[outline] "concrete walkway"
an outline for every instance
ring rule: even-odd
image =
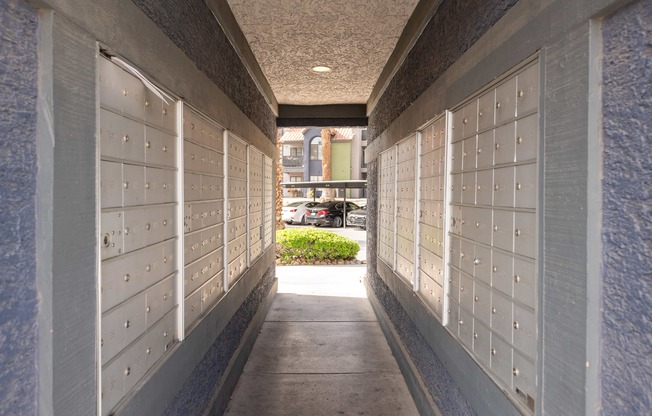
[[[279,290],[229,404],[226,414],[236,416],[341,415],[371,415],[406,416],[418,414],[405,382],[367,299],[361,279],[365,272],[365,266],[278,266]]]

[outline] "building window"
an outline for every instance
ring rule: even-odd
[[[322,160],[322,142],[321,137],[316,137],[311,140],[310,145],[310,160]]]
[[[290,156],[303,156],[303,148],[298,147],[294,147],[290,149]]]
[[[310,176],[310,182],[321,181],[323,180],[323,176]]]
[[[302,178],[299,176],[291,176],[290,178],[290,182],[300,182]]]

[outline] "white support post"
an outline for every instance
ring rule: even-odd
[[[176,199],[178,203],[176,214],[176,233],[177,237],[176,246],[176,264],[178,272],[176,282],[177,317],[178,337],[180,342],[184,340],[185,336],[185,310],[184,275],[185,264],[184,253],[184,211],[185,207],[184,200],[184,139],[183,120],[184,104],[181,100],[177,102],[177,127],[176,156],[177,174]]]

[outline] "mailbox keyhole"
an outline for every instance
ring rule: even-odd
[[[105,234],[105,236],[103,238],[103,243],[105,247],[109,247],[110,243],[110,239],[109,234]]]

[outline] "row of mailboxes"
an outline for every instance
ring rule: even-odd
[[[443,229],[444,221],[444,204],[443,200],[439,201],[421,200],[419,203],[419,222],[423,224],[441,229]]]
[[[421,155],[419,159],[419,177],[423,178],[446,174],[445,148],[439,148]]]
[[[419,255],[419,266],[420,270],[441,286],[444,287],[444,260],[440,255],[432,252],[425,248],[421,248]]]
[[[224,242],[223,229],[222,223],[214,226],[202,229],[194,232],[186,233],[184,237],[184,258],[186,265],[209,253],[214,251],[223,246]]]
[[[501,292],[455,269],[450,275],[449,297],[458,303],[476,319],[482,322],[525,355],[533,358],[536,354],[536,323],[532,309],[516,303]]]
[[[100,223],[100,252],[102,260],[140,249],[174,237],[175,229],[175,215],[176,205],[158,205],[151,207],[102,212]]]
[[[474,172],[453,174],[451,182],[451,202],[459,204],[469,204],[501,207],[536,208],[537,192],[537,166],[534,162],[529,164],[485,170]]]
[[[536,389],[536,371],[533,359],[524,354],[521,350],[513,347],[511,342],[502,337],[500,333],[490,328],[488,324],[476,317],[470,312],[455,301],[451,301],[449,307],[449,328],[469,351],[504,384],[511,391],[526,397],[530,395],[530,400],[535,397]],[[520,329],[523,324],[519,321],[509,322],[512,327],[518,325]]]
[[[536,391],[534,364],[537,355],[536,300],[537,215],[538,171],[538,66],[531,65],[489,91],[482,93],[448,117],[442,117],[423,129],[418,136],[412,136],[379,155],[379,200],[378,257],[394,268],[398,275],[414,284],[414,254],[418,246],[419,295],[436,317],[445,323],[448,315],[448,329],[484,367],[512,392],[513,396],[530,406]],[[419,224],[419,239],[414,241],[415,217]],[[452,137],[447,132],[447,120],[452,120]],[[451,306],[444,311],[447,295]],[[450,151],[451,165],[447,167],[447,155]],[[417,154],[416,138],[420,140]]]
[[[410,261],[410,263],[413,263],[415,249],[414,246],[414,240],[406,238],[402,236],[398,235],[396,238],[396,252],[404,257]]]
[[[493,249],[471,241],[452,238],[449,249],[451,265],[479,281],[491,286],[517,301],[531,308],[535,308],[535,296],[536,292],[535,281],[535,263],[530,259],[518,257],[514,257],[511,253],[496,249]]]
[[[224,130],[216,124],[209,121],[191,110],[185,110],[183,117],[183,126],[184,138],[186,142],[190,141],[214,151],[224,153]]]
[[[416,195],[416,183],[413,178],[412,180],[400,181],[396,182],[396,197],[400,200],[411,200],[414,205],[414,199]]]
[[[215,200],[224,198],[224,181],[222,176],[216,176],[186,172],[184,175],[184,201],[191,201]]]
[[[231,285],[243,274],[247,267],[247,257],[245,252],[239,256],[229,263],[227,271],[229,272],[227,277],[229,286]]]
[[[239,217],[235,219],[228,222],[227,231],[227,241],[231,241],[237,238],[246,234],[247,230],[247,218],[243,216],[244,217]]]
[[[412,135],[398,143],[396,147],[397,157],[397,162],[399,165],[404,162],[415,159],[417,155],[416,148],[416,135]],[[412,163],[414,164],[414,160]]]
[[[413,261],[405,257],[397,250],[395,257],[396,265],[396,272],[405,280],[410,283],[414,283],[415,273],[415,269]]]
[[[224,223],[224,204],[223,200],[214,200],[210,201],[201,201],[185,203],[184,206],[184,232],[186,233],[219,224]]]
[[[535,258],[536,252],[536,214],[532,212],[525,212],[484,208],[454,206],[450,211],[450,232],[454,235],[451,239],[451,248],[455,248],[456,235],[471,239],[479,244],[490,246],[531,258]]]
[[[191,293],[211,278],[221,272],[224,266],[223,261],[223,255],[222,250],[216,249],[196,260],[187,264],[184,269],[184,293],[188,294]]]
[[[451,147],[451,159],[453,172],[467,171],[514,163],[522,163],[536,159],[538,148],[538,114],[535,114],[516,120],[492,130],[487,131],[455,143]]]
[[[105,364],[130,344],[167,313],[175,307],[176,300],[174,296],[176,275],[171,275],[140,293],[103,314],[102,319],[101,340],[102,364]]]
[[[378,257],[391,267],[394,261],[394,252],[393,243],[391,246],[384,243],[379,242],[378,246]]]
[[[418,238],[418,242],[420,247],[443,258],[444,248],[444,230],[442,229],[423,224],[420,226],[420,230]]]
[[[105,312],[175,272],[175,240],[171,239],[154,245],[103,261],[101,265],[102,282],[101,287],[101,298],[102,312]]]
[[[176,131],[176,103],[171,100],[167,102],[163,101],[157,94],[146,88],[142,81],[106,59],[99,59],[99,93],[101,100],[101,106],[114,112],[125,116],[146,125],[153,126],[161,130],[167,131],[172,133]]]
[[[420,199],[432,201],[443,201],[445,196],[445,177],[441,175],[436,175],[438,176],[433,176],[421,178],[419,182],[419,195]]]
[[[169,312],[143,334],[127,349],[106,365],[102,367],[101,375],[102,383],[101,393],[102,401],[102,414],[107,415],[115,406],[136,384],[155,363],[167,352],[178,338],[176,327],[176,308]]]
[[[396,177],[399,182],[407,180],[413,180],[416,176],[416,163],[414,159],[409,159],[405,161],[398,164],[397,168]]]
[[[101,173],[100,178],[101,183],[100,187],[102,208],[109,208],[168,203],[175,201],[176,191],[176,171],[172,170],[102,160],[100,164]]]
[[[224,176],[224,155],[219,151],[211,150],[193,143],[185,139],[184,144],[184,170],[187,172],[194,172],[220,176]]]
[[[515,118],[519,118],[530,114],[538,109],[539,99],[539,72],[538,65],[533,65],[519,72],[516,76],[510,78],[453,113],[452,122],[452,141],[456,141],[510,121]]]
[[[423,156],[434,151],[445,147],[446,141],[446,122],[445,118],[441,118],[423,129],[421,133],[420,146],[420,155]]]
[[[425,271],[421,268],[419,276],[419,294],[436,314],[438,320],[441,321],[443,316],[444,298],[444,291],[443,286],[436,281]]]
[[[223,271],[221,271],[212,277],[201,286],[185,298],[184,303],[184,320],[186,328],[192,327],[202,315],[205,315],[218,300],[224,295],[223,282]]]
[[[397,235],[410,240],[414,242],[414,236],[415,232],[414,225],[414,218],[406,218],[398,217],[395,219],[396,225],[396,231]]]
[[[100,153],[103,158],[113,158],[132,162],[169,167],[174,167],[176,163],[176,137],[172,134],[144,124],[121,115],[107,109],[101,108],[99,125],[100,131]]]
[[[178,338],[176,323],[178,266],[177,247],[180,238],[177,234],[178,218],[181,212],[177,194],[180,185],[177,164],[179,147],[177,135],[177,103],[172,100],[166,102],[144,85],[140,79],[102,57],[99,61],[99,97],[100,201],[101,211],[99,229],[101,268],[101,310],[100,353],[102,388],[102,414],[106,415],[136,384],[172,345]]]
[[[227,173],[229,178],[235,178],[243,180],[247,180],[247,174],[248,170],[247,166],[247,162],[238,159],[230,155],[229,154],[228,163],[228,171]]]
[[[233,158],[245,163],[247,163],[247,144],[239,139],[234,135],[229,132],[228,150],[227,153],[229,158]]]

